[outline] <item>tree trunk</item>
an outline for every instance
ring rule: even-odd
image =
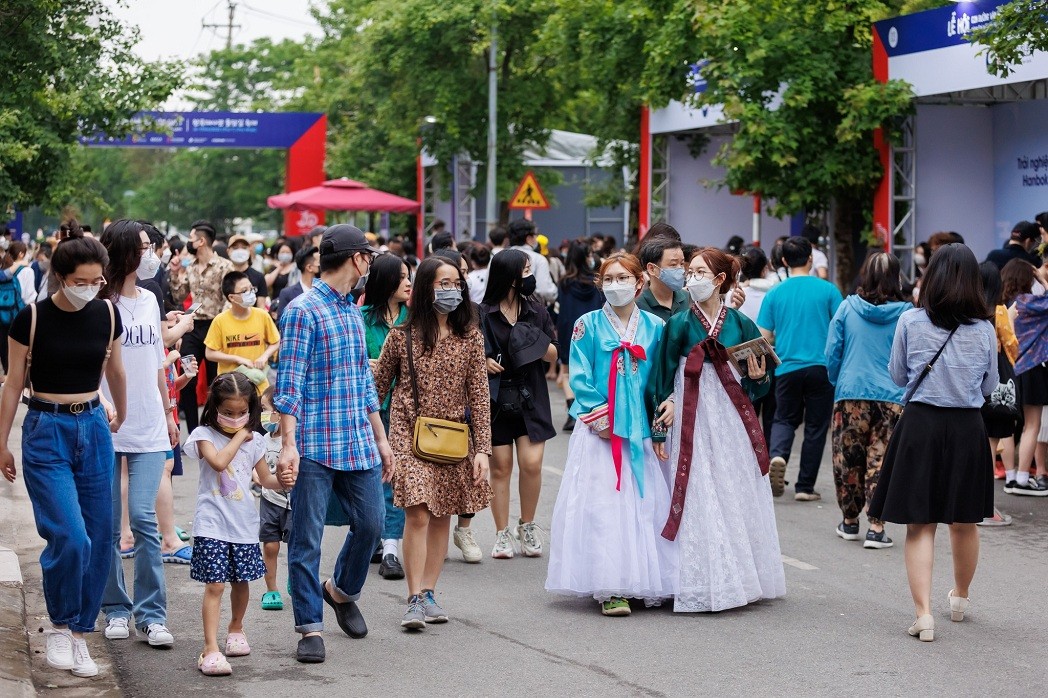
[[[861,239],[861,233],[864,223],[863,206],[857,199],[850,198],[839,198],[835,201],[833,230],[836,254],[836,283],[845,295],[851,290],[864,257],[864,245]]]

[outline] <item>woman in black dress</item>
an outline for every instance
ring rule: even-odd
[[[484,302],[480,307],[481,323],[485,338],[488,373],[491,379],[493,457],[491,465],[492,511],[498,531],[491,557],[508,560],[514,556],[514,537],[509,526],[509,493],[515,447],[519,473],[521,516],[517,530],[522,553],[527,557],[542,556],[542,545],[534,519],[541,487],[541,473],[545,441],[555,437],[543,362],[556,362],[558,350],[553,323],[543,303],[531,298],[536,286],[529,257],[520,250],[502,251],[491,260]]]
[[[970,249],[960,244],[948,244],[938,249],[924,274],[918,308],[905,312],[898,321],[889,367],[894,383],[907,387],[904,410],[889,443],[868,515],[887,521],[908,524],[905,551],[906,567],[917,618],[907,632],[925,642],[934,640],[934,620],[930,610],[935,531],[939,523],[949,524],[954,571],[954,586],[947,596],[953,621],[962,621],[969,604],[968,591],[979,560],[979,536],[976,524],[993,514],[993,478],[989,442],[980,412],[986,396],[998,385],[997,342],[991,311],[984,300],[978,262]]]

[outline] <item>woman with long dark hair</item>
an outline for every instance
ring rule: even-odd
[[[139,630],[146,634],[150,645],[166,647],[173,645],[173,637],[166,627],[166,589],[155,505],[167,454],[178,442],[179,431],[175,421],[164,369],[165,351],[159,306],[152,294],[137,287],[135,282],[152,278],[160,263],[142,223],[130,220],[119,220],[109,224],[100,239],[109,254],[105,291],[119,313],[124,331],[122,346],[124,367],[129,379],[127,389],[128,418],[113,436],[115,471],[126,457],[128,475],[127,494],[129,522],[134,538],[134,602],[130,599],[125,583],[119,548],[122,496],[121,477],[113,477],[113,555],[102,605],[107,619],[106,639],[127,639],[132,615]],[[107,400],[111,400],[110,388],[104,381],[102,388]]]
[[[389,333],[374,373],[380,400],[390,396],[390,441],[396,466],[393,478],[394,502],[407,513],[403,544],[403,559],[410,599],[401,627],[420,630],[428,623],[446,622],[448,617],[435,598],[435,590],[447,552],[451,515],[477,512],[487,507],[492,495],[487,479],[491,449],[490,410],[484,354],[484,340],[476,325],[474,309],[465,292],[465,278],[460,269],[441,257],[434,256],[420,263],[412,289],[410,308],[406,322]],[[470,432],[468,455],[455,464],[435,464],[413,453],[413,435],[418,417],[430,417],[460,424]]]
[[[837,536],[850,541],[860,539],[859,518],[875,490],[883,459],[892,432],[902,413],[903,390],[893,382],[887,370],[898,318],[913,306],[904,299],[900,283],[900,262],[894,255],[880,252],[868,256],[861,270],[859,288],[840,305],[830,323],[826,348],[828,379],[835,385],[834,408],[832,418],[832,458],[837,500],[843,519],[836,529]],[[868,516],[869,526],[864,542],[865,549],[882,549],[894,544],[885,532],[883,522]]]
[[[576,322],[585,314],[603,307],[605,299],[595,280],[595,259],[590,246],[585,240],[572,242],[568,250],[566,262],[566,272],[558,285],[559,293],[558,297],[559,309],[556,326],[559,343],[558,363],[560,368],[558,382],[565,394],[567,409],[571,410],[574,400],[574,395],[568,378],[572,332]],[[575,426],[575,418],[569,415],[563,427],[563,431],[572,431]]]
[[[0,364],[6,374],[8,362],[7,341],[9,329],[15,317],[22,308],[34,302],[36,298],[35,283],[35,275],[26,260],[27,249],[25,244],[15,240],[0,255],[0,295],[4,304],[0,311]],[[4,379],[0,377],[0,385]]]
[[[407,318],[411,286],[408,267],[402,259],[390,254],[378,256],[372,264],[364,290],[365,305],[362,309],[368,355],[373,371],[376,370],[383,346],[392,328],[403,324]],[[404,511],[395,505],[392,483],[384,482],[385,514],[381,543],[380,574],[384,579],[403,579],[404,573],[400,560],[400,543],[404,530]],[[390,397],[386,396],[380,408],[380,417],[388,433],[390,425]]]
[[[8,343],[11,386],[23,386],[28,373],[31,395],[22,429],[22,466],[38,532],[47,544],[40,557],[45,601],[52,628],[46,631],[46,661],[54,668],[71,670],[78,677],[96,676],[98,668],[90,656],[83,634],[94,630],[113,555],[113,433],[118,432],[126,418],[125,376],[121,355],[122,324],[111,303],[96,298],[105,284],[104,271],[109,261],[105,248],[96,240],[84,237],[80,227],[71,221],[66,237],[59,243],[52,258],[52,273],[59,287],[51,297],[23,309],[12,324]],[[20,395],[19,390],[4,390],[0,399],[0,470],[11,483],[18,472],[8,442]],[[99,385],[104,374],[113,399],[114,415],[108,416],[99,399]]]
[[[544,443],[555,436],[543,361],[554,362],[559,354],[552,321],[543,303],[532,298],[537,285],[529,257],[521,251],[512,249],[498,253],[491,262],[484,302],[480,307],[481,323],[485,336],[488,373],[491,377],[493,461],[491,471],[492,511],[498,531],[491,557],[508,560],[514,556],[514,536],[509,526],[509,493],[515,447],[519,473],[521,515],[517,530],[522,552],[526,557],[540,557],[543,551],[535,516],[541,487]]]
[[[953,558],[954,586],[947,596],[952,620],[961,622],[969,606],[969,588],[977,568],[980,540],[976,524],[993,515],[993,479],[989,444],[980,409],[998,381],[996,333],[989,319],[994,316],[984,300],[978,262],[968,247],[953,242],[937,249],[924,273],[918,308],[905,312],[899,319],[888,367],[895,384],[906,389],[903,413],[891,437],[868,516],[907,525],[905,562],[917,618],[907,633],[924,641],[934,640],[934,618],[930,612],[935,530],[940,522],[949,526]]]

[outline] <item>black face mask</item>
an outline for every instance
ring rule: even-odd
[[[536,277],[532,274],[521,279],[518,286],[518,291],[521,296],[529,297],[535,293],[537,285]]]

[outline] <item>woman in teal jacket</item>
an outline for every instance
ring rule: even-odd
[[[860,540],[859,516],[872,498],[885,452],[894,427],[902,413],[904,390],[895,384],[889,375],[888,366],[897,323],[901,314],[914,306],[904,300],[900,285],[900,262],[894,255],[881,252],[869,256],[860,271],[860,287],[840,305],[830,325],[826,349],[828,378],[835,386],[835,403],[832,421],[833,468],[837,499],[844,518],[836,530],[838,536],[848,541]],[[869,516],[869,527],[864,543],[864,548],[877,549],[892,547],[893,543],[884,530],[883,522]]]

